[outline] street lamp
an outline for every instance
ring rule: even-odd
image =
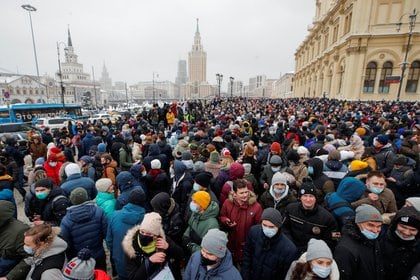
[[[32,23],[31,12],[34,12],[38,10],[34,7],[28,4],[25,5],[21,5],[21,6],[24,10],[28,11],[29,16],[30,20],[30,24],[32,37],[33,45],[34,56],[35,58],[36,68],[38,80],[40,82],[39,70],[37,56],[36,48],[35,44],[33,27]]]
[[[59,75],[58,73],[60,80],[61,98],[61,100],[63,108],[65,107],[64,93],[65,89],[63,83],[62,74],[61,65],[60,56],[59,45],[62,44],[65,46],[66,45],[62,42],[58,42],[56,43],[57,47],[58,64],[59,68]]]
[[[233,89],[234,77],[230,77],[229,80],[230,78],[230,84],[231,98],[233,98]]]
[[[218,96],[220,100],[221,94],[221,84],[223,79],[223,75],[218,73],[216,74],[216,78],[218,85]]]
[[[412,14],[409,15],[409,27],[408,40],[405,55],[404,60],[401,64],[402,69],[401,74],[399,86],[397,96],[397,102],[401,101],[400,100],[400,97],[403,81],[406,68],[409,63],[407,60],[409,50],[414,27],[415,27],[417,13],[415,8],[413,10]],[[399,32],[401,28],[402,23],[401,21],[402,17],[406,15],[407,14],[405,14],[400,17],[400,20],[398,24],[397,22],[397,32]]]

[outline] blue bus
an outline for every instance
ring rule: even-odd
[[[0,123],[16,122],[35,123],[37,118],[44,117],[42,118],[63,117],[69,117],[76,120],[82,116],[81,106],[78,104],[67,104],[64,106],[60,103],[41,103],[37,104],[13,104],[0,106]]]

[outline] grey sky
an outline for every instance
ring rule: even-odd
[[[266,74],[268,78],[277,78],[283,73],[294,70],[294,52],[308,33],[307,29],[315,13],[315,0],[309,0],[124,0],[120,1],[102,0],[1,0],[0,33],[0,72],[7,70],[20,73],[36,74],[28,12],[21,8],[21,4],[30,4],[38,9],[32,15],[40,74],[47,73],[52,76],[57,69],[56,41],[67,42],[67,26],[70,25],[73,44],[80,63],[83,63],[85,72],[91,73],[91,67],[95,66],[95,78],[99,79],[104,61],[113,81],[126,81],[130,84],[140,81],[151,80],[153,71],[159,73],[159,80],[175,81],[178,59],[186,59],[191,48],[196,25],[196,18],[200,18],[200,31],[204,48],[207,53],[207,80],[215,85],[215,73],[221,73],[226,77],[232,76],[247,83],[249,78],[258,74]],[[225,88],[227,79],[222,82]]]

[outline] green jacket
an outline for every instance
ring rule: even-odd
[[[8,280],[16,280],[25,279],[31,267],[25,263],[23,258],[28,257],[23,248],[24,244],[24,232],[30,228],[20,221],[15,219],[13,216],[15,212],[15,206],[11,202],[2,200],[0,203],[0,257],[5,259],[17,261],[17,263],[11,271],[6,276]]]
[[[105,213],[108,219],[110,219],[115,210],[116,199],[115,198],[114,193],[98,192],[97,196],[96,197],[96,203]]]
[[[188,249],[190,249],[192,253],[201,249],[200,244],[201,244],[201,240],[207,232],[211,229],[215,228],[219,228],[219,224],[217,218],[219,214],[219,207],[217,202],[211,201],[209,206],[203,214],[197,213],[193,213],[190,217],[188,221],[188,226],[183,236],[184,244],[188,244]]]
[[[121,171],[130,171],[131,166],[133,165],[133,161],[131,152],[128,152],[123,148],[120,148],[119,153],[119,162],[121,169]],[[130,150],[131,151],[131,147]]]

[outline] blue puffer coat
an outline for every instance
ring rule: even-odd
[[[114,261],[118,276],[122,280],[127,279],[125,263],[125,255],[121,243],[125,236],[128,230],[132,228],[137,224],[141,223],[143,219],[145,214],[145,209],[142,207],[131,203],[127,203],[121,210],[115,211],[112,217],[109,222],[106,240],[108,248],[110,249],[112,258]]]
[[[123,206],[127,204],[128,203],[128,199],[131,192],[132,191],[136,189],[141,189],[144,194],[144,189],[139,185],[135,185],[136,180],[134,178],[129,171],[123,171],[117,175],[116,180],[119,191],[120,189],[120,194],[117,199],[115,207],[115,210],[119,210],[123,208]],[[145,199],[146,201],[146,196]]]
[[[261,225],[254,225],[249,231],[246,244],[244,250],[244,259],[241,268],[241,274],[244,280],[252,279],[267,280],[284,279],[291,264],[297,256],[297,248],[287,236],[280,231],[274,237],[269,238],[264,235]]]
[[[68,198],[70,195],[71,191],[78,187],[82,187],[87,191],[89,200],[93,200],[97,195],[97,190],[95,186],[95,182],[91,179],[87,177],[82,177],[81,174],[74,174],[70,176],[67,179],[60,187],[64,192],[64,193]]]
[[[105,213],[101,208],[97,206],[90,200],[79,205],[75,205],[68,208],[66,214],[61,222],[61,236],[68,244],[68,258],[70,259],[76,256],[79,251],[84,248],[90,249],[92,257],[96,259],[105,255],[105,252],[103,246],[103,241],[106,237],[107,228],[108,222]]]
[[[227,280],[225,279],[234,280],[243,280],[239,272],[233,264],[231,254],[228,249],[224,258],[222,258],[221,263],[216,267],[208,271],[204,266],[201,265],[201,251],[195,252],[191,257],[185,270],[184,276],[183,280],[205,280],[209,279],[216,280]]]

